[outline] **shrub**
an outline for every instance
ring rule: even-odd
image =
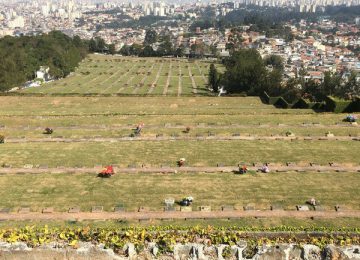
[[[4,135],[0,135],[0,144],[5,142],[5,136]]]
[[[350,101],[339,99],[329,96],[327,96],[325,102],[326,102],[325,107],[326,111],[337,113],[342,113],[346,112],[352,101]]]

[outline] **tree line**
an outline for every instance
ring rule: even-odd
[[[210,65],[208,82],[210,87],[214,92],[218,92],[219,88],[222,87],[226,90],[228,94],[243,94],[255,96],[262,96],[265,91],[271,96],[283,96],[290,104],[301,98],[305,98],[311,101],[322,101],[325,97],[329,95],[345,99],[351,99],[360,95],[360,82],[357,81],[357,72],[349,72],[347,76],[329,72],[324,72],[324,79],[321,81],[310,80],[306,79],[307,73],[305,69],[300,69],[295,78],[284,81],[283,78],[284,63],[281,57],[275,55],[271,55],[263,59],[256,49],[241,49],[236,51],[227,59],[223,63],[226,69],[223,74],[219,73],[214,65]]]
[[[49,66],[51,77],[60,78],[67,76],[77,67],[79,63],[88,53],[88,43],[82,40],[77,36],[71,38],[58,31],[54,31],[47,34],[36,36],[28,36],[14,37],[6,36],[0,40],[0,91],[5,91],[21,85],[30,80],[34,79],[36,71],[42,66]]]

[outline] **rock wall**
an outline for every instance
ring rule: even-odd
[[[154,243],[150,243],[143,249],[137,252],[133,244],[127,244],[119,254],[115,254],[113,250],[104,248],[104,245],[94,245],[90,243],[80,243],[76,249],[53,243],[37,248],[29,248],[23,243],[16,243],[12,244],[6,243],[0,243],[0,259],[9,260],[21,259],[32,260],[46,260],[50,259],[57,260],[84,260],[93,259],[116,260],[123,260],[128,259],[132,260],[139,259],[183,260],[187,259],[192,260],[228,259],[241,260],[245,259],[260,260],[351,260],[360,259],[360,246],[354,246],[340,247],[329,245],[322,250],[318,247],[313,245],[303,245],[283,244],[274,246],[266,245],[260,247],[252,248],[248,247],[244,241],[235,246],[222,245],[214,246],[205,246],[202,244],[176,244],[173,249],[173,253],[162,253],[160,248]]]

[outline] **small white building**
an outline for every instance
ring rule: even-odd
[[[49,67],[45,66],[40,66],[40,68],[37,72],[36,70],[36,79],[41,79],[39,80],[47,81],[51,80],[51,75],[50,77],[49,70],[50,70]]]

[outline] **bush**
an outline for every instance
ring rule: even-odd
[[[5,142],[5,136],[4,135],[0,135],[0,144]]]

